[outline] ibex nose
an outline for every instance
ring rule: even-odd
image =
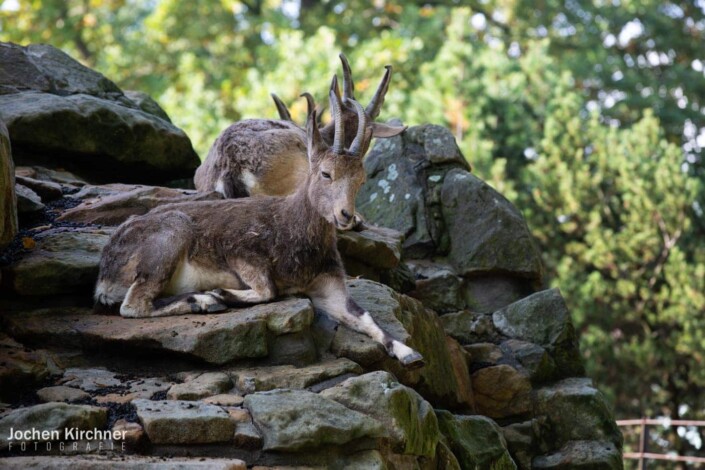
[[[353,215],[349,213],[346,209],[342,209],[341,212],[341,213],[343,220],[345,223],[349,223],[353,216]]]

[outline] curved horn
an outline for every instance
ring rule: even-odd
[[[338,88],[337,75],[334,75],[329,93],[329,97],[332,117],[335,125],[334,139],[332,147],[332,151],[336,154],[343,154],[344,152],[345,132],[342,114],[342,105],[339,88]]]
[[[379,115],[385,96],[388,90],[389,84],[391,79],[392,69],[391,64],[384,67],[386,70],[381,82],[373,97],[365,110],[373,121]]]
[[[341,61],[343,69],[343,98],[346,100],[350,99],[354,99],[354,83],[352,79],[352,74],[350,66],[348,61],[346,57],[343,53],[339,53],[339,57]]]
[[[300,96],[305,98],[307,102],[307,118],[314,111],[315,107],[315,102],[313,97],[310,93],[306,92],[305,92],[300,95]]]
[[[360,156],[363,142],[365,138],[365,134],[367,126],[368,119],[366,113],[361,104],[354,100],[350,100],[357,112],[358,118],[358,128],[357,133],[349,149],[349,153],[355,156]]]
[[[272,93],[271,92],[271,96],[274,101],[278,111],[281,120],[292,121],[292,119],[289,111],[285,104],[281,100],[276,94]]]

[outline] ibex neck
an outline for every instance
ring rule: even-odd
[[[315,201],[311,201],[309,194],[309,178],[307,177],[305,183],[300,186],[297,191],[288,197],[288,205],[289,215],[294,221],[297,226],[304,227],[309,234],[316,233],[323,237],[332,236],[335,232],[335,226],[320,214],[315,204]]]

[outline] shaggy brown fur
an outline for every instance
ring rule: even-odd
[[[280,295],[302,293],[310,297],[314,306],[348,326],[365,333],[383,345],[389,354],[396,357],[407,367],[417,367],[423,364],[421,356],[383,331],[370,316],[349,297],[345,287],[343,266],[336,245],[335,227],[348,228],[353,222],[355,196],[365,177],[360,150],[367,148],[362,113],[360,129],[349,149],[335,154],[322,139],[315,121],[316,111],[311,111],[307,125],[308,171],[305,181],[294,194],[284,197],[260,197],[181,203],[162,206],[145,215],[129,219],[116,230],[103,251],[95,297],[98,304],[120,304],[120,314],[129,317],[148,317],[223,310],[227,307],[269,301]],[[335,89],[330,92],[331,108],[340,107],[340,98]],[[365,111],[357,104],[359,114]]]

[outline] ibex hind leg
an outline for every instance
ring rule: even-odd
[[[217,298],[223,303],[230,307],[241,307],[270,301],[276,297],[276,288],[268,270],[262,267],[256,267],[254,263],[249,263],[242,260],[234,260],[229,262],[231,268],[246,285],[250,289],[235,289],[219,288],[207,293]]]
[[[209,312],[222,310],[226,307],[211,295],[195,293],[157,300],[167,287],[179,264],[185,259],[193,237],[191,218],[180,212],[176,211],[164,214],[157,227],[151,232],[145,231],[142,235],[142,248],[139,254],[139,262],[136,268],[135,279],[128,289],[120,308],[120,314],[125,317],[155,317],[185,314],[195,312]]]

